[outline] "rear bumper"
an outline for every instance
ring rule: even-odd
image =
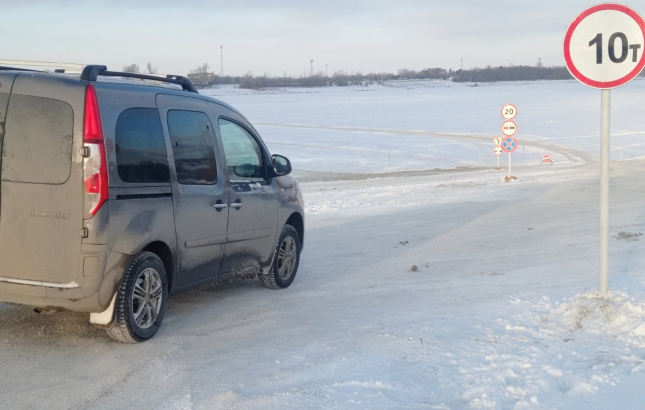
[[[0,302],[31,306],[41,308],[47,308],[80,312],[102,312],[108,307],[121,282],[123,274],[131,256],[112,252],[107,249],[104,268],[92,276],[79,276],[76,281],[69,284],[23,281],[0,281]]]

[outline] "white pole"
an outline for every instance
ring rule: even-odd
[[[496,155],[497,157],[497,168],[495,169],[500,169],[500,155]]]
[[[609,214],[609,166],[610,144],[610,108],[611,90],[605,89],[601,91],[601,141],[600,164],[600,292],[602,296],[606,296],[608,291],[608,264]]]
[[[509,160],[508,158],[509,169],[509,173],[508,177],[510,181],[511,175],[511,152],[509,152],[508,154]]]

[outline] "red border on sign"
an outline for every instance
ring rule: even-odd
[[[587,17],[597,12],[601,11],[610,10],[622,12],[633,18],[640,28],[645,39],[645,20],[635,11],[627,6],[611,3],[605,3],[588,8],[575,18],[569,27],[565,35],[563,47],[564,57],[566,65],[571,74],[579,81],[591,87],[602,89],[608,89],[622,86],[636,77],[642,70],[645,66],[645,51],[642,53],[641,58],[634,70],[625,76],[615,81],[603,82],[592,80],[588,78],[578,71],[573,63],[570,52],[570,43],[573,33],[579,24]]]
[[[503,139],[502,144],[502,150],[505,152],[514,152],[517,148],[518,144],[517,139],[512,136],[507,136]],[[512,149],[514,150],[506,150],[504,147],[504,141],[508,139],[512,139],[515,143],[515,148]]]
[[[517,112],[517,107],[513,104],[505,104],[501,109],[502,117],[507,120],[511,120],[515,118],[517,116],[518,110]],[[515,110],[515,115],[514,113],[513,117],[506,119],[506,117],[504,117],[503,112],[504,107],[511,105]]]
[[[502,133],[505,137],[512,137],[516,133],[518,129],[517,125],[514,121],[508,120],[504,122],[501,127]],[[515,131],[514,133],[510,135],[506,135],[503,130],[503,129],[504,124],[511,123],[512,123],[514,126],[515,124]]]

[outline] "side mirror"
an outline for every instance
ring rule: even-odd
[[[275,154],[271,156],[274,172],[274,176],[282,176],[287,175],[292,172],[292,167],[289,159],[283,156]]]

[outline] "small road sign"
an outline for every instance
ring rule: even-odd
[[[507,104],[502,107],[501,113],[503,118],[507,120],[511,120],[515,118],[517,114],[517,107],[512,104]]]
[[[517,125],[512,121],[505,121],[502,125],[501,130],[502,128],[502,133],[508,137],[509,136],[513,136],[517,131]]]
[[[564,58],[568,69],[577,80],[588,86],[600,89],[609,89],[621,86],[635,78],[645,66],[645,20],[632,9],[623,5],[607,3],[594,6],[585,10],[573,20],[565,35],[563,46]]]
[[[553,162],[550,157],[549,155],[545,155],[544,154],[543,159],[541,163],[550,163],[552,164]]]
[[[494,143],[496,146],[500,146],[502,142],[502,138],[500,137],[495,137],[494,139]]]
[[[512,152],[516,150],[518,144],[516,139],[510,136],[503,139],[501,147],[505,152]]]
[[[498,156],[502,154],[503,152],[503,150],[501,146],[496,146],[493,151],[495,155],[499,155]]]

